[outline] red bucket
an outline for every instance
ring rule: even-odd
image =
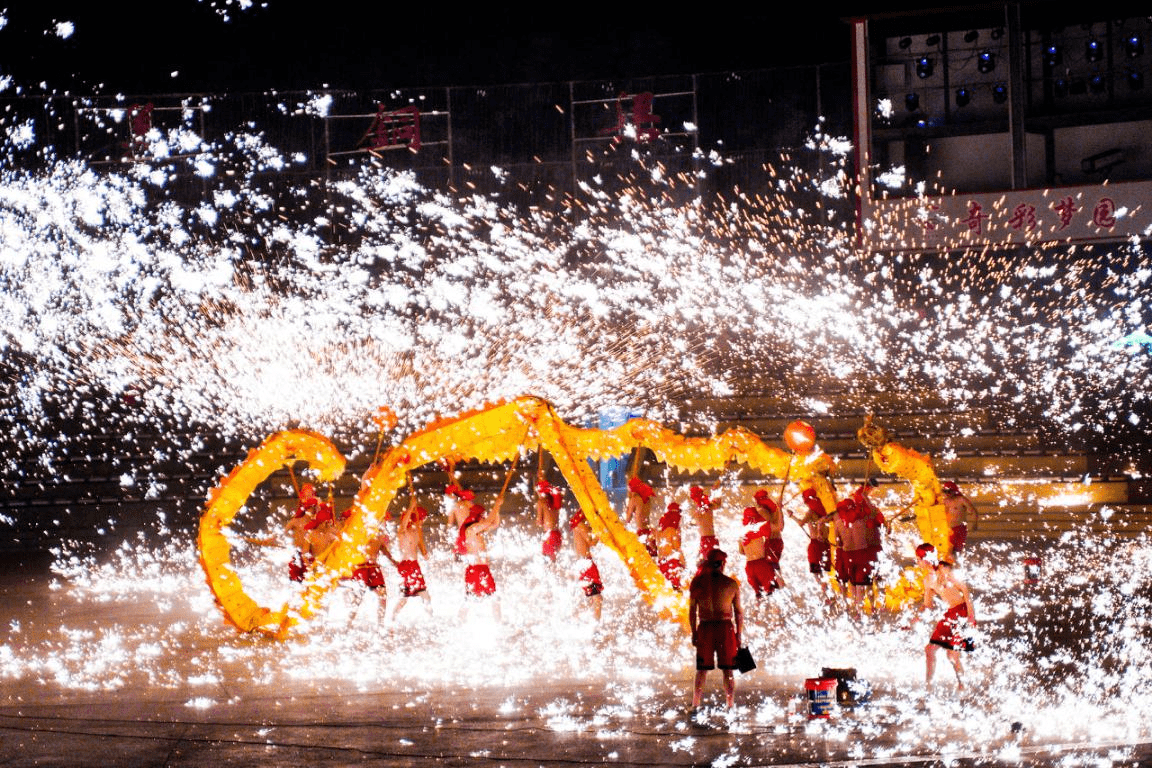
[[[1024,583],[1028,585],[1035,585],[1039,583],[1042,571],[1041,558],[1034,555],[1023,558],[1024,576]]]
[[[832,706],[835,701],[835,696],[837,685],[837,680],[833,678],[810,678],[805,680],[805,687],[808,701],[809,719],[823,719],[830,718]]]

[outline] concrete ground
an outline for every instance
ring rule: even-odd
[[[117,688],[63,684],[45,667],[0,672],[0,766],[342,766],[346,765],[551,766],[594,764],[649,766],[862,765],[1152,765],[1152,745],[1040,738],[1006,711],[979,747],[949,748],[948,722],[964,709],[965,700],[950,693],[924,699],[883,682],[874,687],[869,703],[852,709],[833,705],[830,720],[810,719],[796,677],[753,672],[739,679],[741,702],[767,701],[792,712],[764,721],[748,705],[731,718],[712,708],[691,717],[684,704],[692,669],[652,691],[643,708],[621,706],[619,691],[604,683],[579,679],[480,686],[449,685],[416,692],[411,686],[354,688],[332,681],[277,679],[265,681],[237,673],[205,686],[202,680],[204,648],[189,646],[162,659],[171,683],[150,686],[127,675]],[[76,601],[50,572],[48,557],[28,556],[9,563],[0,579],[0,608],[8,626],[0,663],[18,646],[68,654],[65,636],[91,625],[146,626],[155,607],[126,601]],[[927,722],[937,731],[930,740],[910,739],[907,730]],[[715,676],[708,683],[713,694],[719,681]],[[214,706],[196,706],[207,696]],[[910,709],[923,717],[910,720]]]

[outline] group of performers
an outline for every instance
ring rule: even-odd
[[[429,513],[413,499],[397,525],[396,542],[399,558],[393,557],[387,535],[382,528],[366,539],[360,550],[362,559],[352,570],[350,580],[378,596],[382,612],[387,608],[386,580],[379,561],[381,555],[396,567],[403,583],[402,598],[395,608],[397,614],[410,597],[420,597],[428,602],[427,586],[417,557],[427,554],[422,525]],[[288,564],[288,579],[302,583],[316,562],[340,537],[342,525],[351,515],[351,507],[337,518],[331,500],[323,501],[316,496],[314,486],[304,482],[297,491],[299,501],[295,514],[284,526],[295,550]]]
[[[833,576],[848,607],[863,612],[874,587],[884,531],[892,526],[870,498],[876,482],[863,483],[829,513],[813,489],[805,488],[799,497],[805,509],[801,517],[785,510],[781,492],[775,500],[767,489],[756,490],[752,504],[744,508],[737,549],[745,558],[746,582],[760,601],[785,586],[781,568],[786,516],[792,518],[808,536],[807,562],[827,601],[834,599]],[[488,508],[477,502],[473,492],[452,481],[443,491],[444,508],[457,559],[464,563],[465,604],[493,597],[498,587],[487,556],[487,536],[499,526],[503,491]],[[361,549],[363,560],[353,568],[350,579],[378,595],[382,605],[386,605],[385,578],[378,559],[381,555],[395,566],[402,583],[403,598],[395,610],[396,614],[412,596],[430,600],[419,557],[427,555],[422,525],[429,515],[413,494],[395,529],[399,557],[393,557],[383,527],[367,538]],[[679,592],[686,588],[688,568],[682,549],[683,508],[680,501],[671,500],[654,522],[654,488],[636,475],[628,479],[624,525],[633,530],[671,586]],[[322,553],[338,539],[343,520],[351,514],[350,508],[338,517],[331,502],[319,500],[310,484],[301,485],[296,515],[285,525],[296,551],[288,565],[288,578],[301,582]],[[929,680],[934,666],[934,647],[945,646],[959,676],[959,651],[965,649],[956,626],[962,619],[974,620],[968,591],[951,573],[950,563],[936,561],[929,545],[916,551],[927,597],[937,596],[948,602],[949,614],[933,634],[927,655]],[[592,555],[595,539],[583,511],[577,506],[567,521],[575,560],[573,579],[586,598],[596,621],[601,617],[604,584]],[[549,482],[540,468],[535,488],[536,523],[542,532],[540,556],[554,564],[562,548],[563,489]],[[715,528],[715,503],[709,490],[693,484],[684,505],[700,539],[693,572],[697,574],[720,544]],[[969,521],[976,521],[976,509],[954,482],[943,482],[943,502],[951,531],[949,545],[954,557],[965,548]],[[498,604],[491,602],[498,617]]]

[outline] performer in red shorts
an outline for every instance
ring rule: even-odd
[[[624,521],[626,525],[635,524],[637,536],[644,545],[650,556],[655,560],[659,555],[650,525],[651,501],[655,493],[653,488],[637,477],[631,477],[628,482],[628,494]]]
[[[700,536],[698,559],[698,571],[710,551],[718,546],[718,540],[715,534],[713,504],[707,493],[699,486],[690,486],[690,496],[693,502],[691,509],[693,519],[697,526]]]
[[[361,550],[363,558],[352,570],[351,580],[360,584],[367,590],[375,594],[378,600],[378,619],[385,619],[387,612],[387,599],[386,580],[377,559],[382,554],[391,562],[395,562],[388,548],[388,538],[382,527],[372,532],[371,530]],[[340,528],[342,529],[352,515],[353,510],[350,506],[340,514]],[[353,620],[359,607],[359,601],[356,608],[353,612]]]
[[[402,596],[393,613],[394,618],[412,597],[420,597],[427,611],[431,614],[431,602],[418,557],[427,555],[422,526],[428,515],[427,509],[418,505],[414,495],[398,524],[397,540],[400,559],[396,564],[402,583]]]
[[[916,548],[917,566],[923,579],[924,595],[921,613],[932,608],[935,598],[939,597],[948,607],[943,618],[938,621],[925,648],[926,670],[925,680],[926,688],[931,689],[936,663],[935,653],[938,647],[943,647],[955,670],[958,688],[963,689],[961,651],[972,651],[973,643],[964,635],[963,624],[975,626],[976,622],[972,600],[967,585],[955,575],[949,562],[936,562],[936,550],[931,544],[923,543]]]
[[[676,591],[681,591],[684,567],[684,563],[681,548],[681,510],[678,502],[670,502],[665,513],[660,517],[657,534],[658,568]]]
[[[444,496],[444,506],[446,513],[449,530],[459,533],[460,527],[468,515],[469,509],[475,498],[472,491],[464,488],[457,484],[453,483],[445,487]],[[458,534],[453,552],[456,559],[461,559],[466,553],[463,539]]]
[[[828,574],[832,567],[828,516],[815,490],[808,488],[802,492],[802,498],[807,507],[807,512],[799,522],[809,538],[807,554],[809,569],[820,585],[826,600],[831,599],[832,593],[828,581]]]
[[[573,548],[578,559],[577,566],[580,572],[578,578],[584,593],[590,602],[594,618],[598,623],[602,613],[602,598],[603,586],[598,568],[591,556],[591,548],[594,541],[592,531],[582,510],[577,510],[572,516],[569,522],[573,537]]]
[[[542,554],[551,561],[555,562],[561,543],[561,535],[559,529],[559,522],[560,512],[562,505],[563,491],[541,478],[537,484],[537,523],[545,532],[545,537],[542,543]]]
[[[315,495],[313,484],[305,483],[298,489],[299,503],[294,517],[285,524],[285,530],[289,535],[293,543],[295,551],[288,565],[288,574],[290,581],[303,582],[307,572],[315,561],[309,547],[308,536],[309,526],[319,508],[319,500]]]
[[[741,643],[743,627],[743,613],[740,598],[739,583],[722,573],[727,555],[722,550],[712,549],[703,563],[701,572],[694,577],[689,587],[689,623],[696,652],[696,672],[692,703],[694,710],[700,706],[707,671],[719,667],[722,671],[727,707],[731,708],[734,704],[735,685],[733,671],[736,667],[736,655]]]
[[[480,598],[492,596],[496,590],[496,584],[487,560],[485,534],[499,526],[499,510],[503,499],[499,496],[493,505],[491,512],[487,512],[482,505],[473,504],[459,531],[458,538],[471,562],[467,567],[465,574],[466,598],[462,612],[466,612],[470,598]],[[494,618],[499,619],[499,606],[493,601]]]
[[[964,549],[968,536],[970,521],[973,530],[977,528],[978,514],[977,509],[973,504],[960,490],[955,482],[949,481],[942,483],[943,501],[947,522],[950,528],[950,545],[953,558],[960,555]]]
[[[744,533],[740,542],[740,552],[746,556],[745,570],[749,585],[753,587],[757,600],[766,595],[771,595],[776,588],[776,560],[767,556],[767,543],[770,532],[770,523],[762,517],[760,511],[755,507],[747,507],[743,514]]]

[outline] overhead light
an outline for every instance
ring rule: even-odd
[[[1085,57],[1088,62],[1093,63],[1097,62],[1102,58],[1103,50],[1099,41],[1093,38],[1087,41],[1085,45]]]
[[[1003,83],[999,83],[993,86],[992,93],[993,100],[995,104],[1004,104],[1008,98],[1008,91],[1007,86]]]
[[[920,102],[918,94],[914,93],[908,93],[905,98],[905,104],[907,111],[912,112],[916,111],[919,107]]]
[[[927,79],[934,73],[934,61],[932,58],[925,56],[921,56],[916,61],[916,74],[921,79]]]
[[[1134,58],[1140,56],[1144,53],[1144,43],[1140,34],[1134,33],[1127,36],[1124,41],[1125,52],[1129,58]]]
[[[979,30],[972,30],[965,34],[963,40],[967,43],[972,43],[979,39]]]
[[[1103,75],[1097,74],[1090,79],[1088,86],[1091,93],[1096,94],[1100,94],[1105,92],[1107,87],[1107,83],[1106,79]]]
[[[989,50],[983,50],[978,56],[978,72],[985,74],[990,73],[995,69],[996,63],[996,58],[994,53]]]
[[[955,102],[957,107],[965,107],[971,102],[971,93],[969,89],[965,87],[960,87],[955,94]]]
[[[1055,44],[1050,44],[1044,48],[1044,66],[1050,69],[1054,68],[1062,63],[1062,50],[1060,46]]]

